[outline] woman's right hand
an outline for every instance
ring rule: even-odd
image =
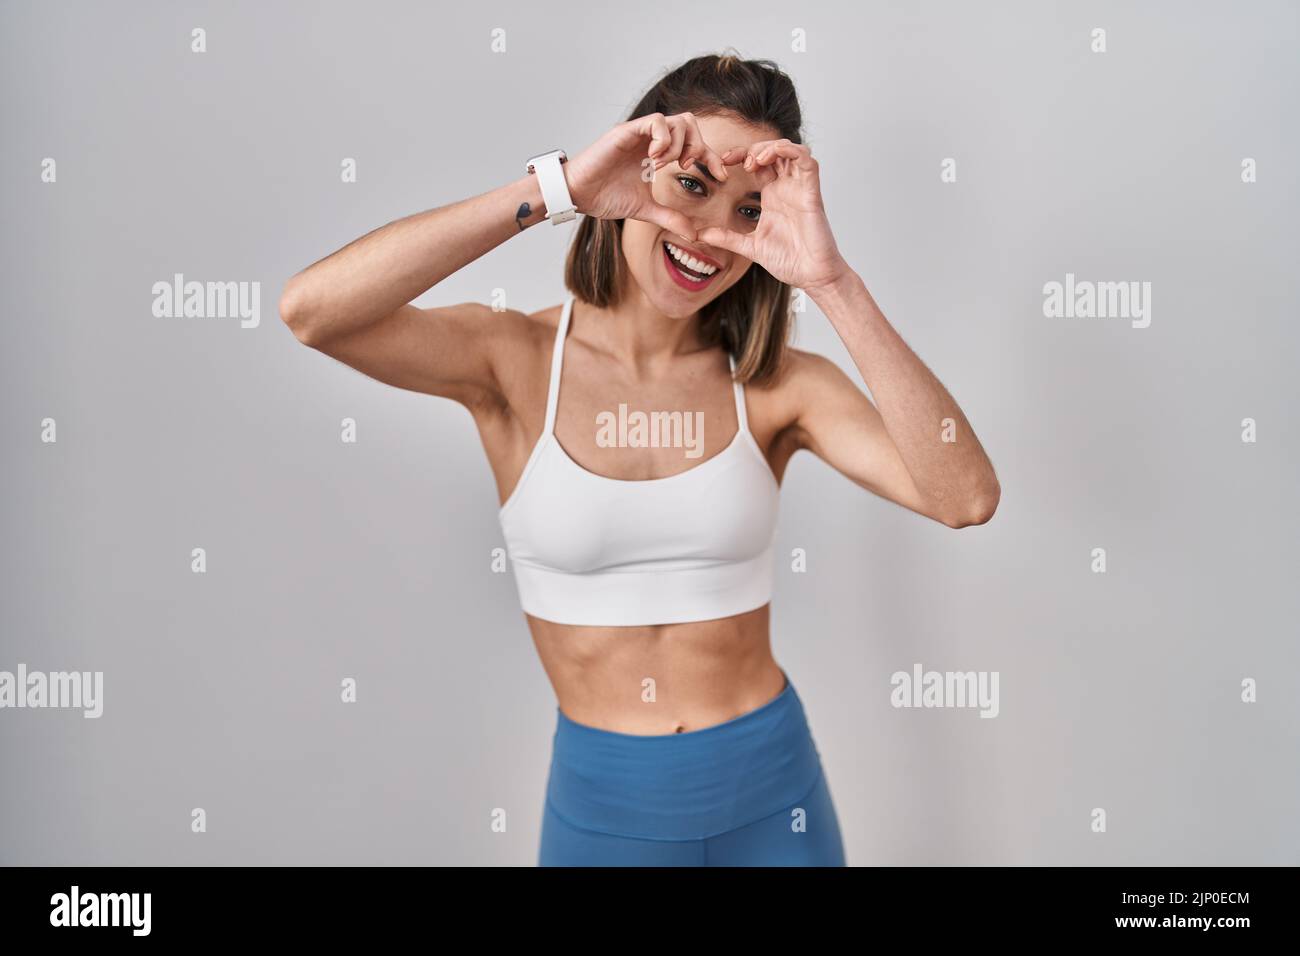
[[[694,226],[682,212],[655,202],[651,190],[654,173],[675,160],[684,170],[699,161],[717,180],[726,181],[728,172],[719,155],[705,143],[694,116],[687,112],[669,116],[657,113],[631,120],[614,127],[565,165],[565,175],[571,197],[578,212],[600,219],[636,219],[657,225],[693,242],[696,238]]]

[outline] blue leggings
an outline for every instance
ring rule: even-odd
[[[607,731],[574,722],[559,711],[548,781],[539,859],[540,866],[845,866],[845,858],[838,821],[822,766],[799,698],[787,675],[782,693],[767,703],[737,718],[693,732],[645,736]]]

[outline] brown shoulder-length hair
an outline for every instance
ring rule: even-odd
[[[734,55],[706,55],[689,60],[660,78],[635,106],[627,120],[655,113],[670,115],[688,111],[701,116],[730,112],[751,123],[772,126],[793,143],[801,143],[802,114],[791,79],[771,60],[746,60]],[[791,288],[754,263],[737,283],[701,310],[701,330],[706,342],[721,345],[735,358],[737,381],[762,383],[777,375],[791,331]],[[577,298],[602,309],[613,305],[621,298],[627,277],[621,242],[624,220],[603,220],[584,215],[565,261],[565,285]]]

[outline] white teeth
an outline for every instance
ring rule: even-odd
[[[685,265],[689,268],[706,276],[714,274],[717,270],[715,266],[701,262],[666,240],[665,244],[673,258]]]

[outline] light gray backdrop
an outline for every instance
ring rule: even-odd
[[[838,242],[897,328],[962,403],[998,469],[1004,496],[991,524],[955,532],[866,494],[808,455],[796,458],[785,479],[778,546],[808,552],[807,573],[779,564],[773,645],[804,699],[838,806],[850,864],[1252,864],[1300,862],[1296,576],[1298,110],[1297,9],[1292,3],[714,3],[680,6],[597,3],[4,3],[0,28],[3,81],[3,582],[0,586],[0,669],[103,671],[103,717],[66,710],[0,710],[0,862],[15,864],[342,863],[533,864],[555,708],[507,575],[491,573],[491,550],[501,546],[493,484],[469,416],[455,404],[386,387],[298,344],[275,315],[282,282],[296,270],[391,219],[488,190],[520,175],[522,158],[555,144],[578,150],[619,119],[662,68],[723,47],[776,59],[796,79]],[[528,311],[560,302],[567,230],[541,226],[469,267],[420,302],[488,301],[495,288]],[[889,675],[913,667],[1000,673],[1000,714],[892,708]],[[1152,321],[1045,318],[1042,286],[1070,272],[1085,280],[1152,282]],[[261,322],[154,317],[152,285],[180,273],[190,280],[261,283]],[[829,355],[860,380],[836,334],[814,309],[801,317],[797,344]],[[340,681],[357,680],[358,703],[340,703]],[[358,443],[340,442],[342,418],[358,421]],[[1241,701],[1245,679],[1258,681],[1258,703]],[[344,159],[356,159],[358,182],[341,182]],[[191,550],[202,547],[208,572],[191,572]],[[1106,549],[1107,573],[1093,573],[1093,548]],[[957,160],[957,182],[940,181],[945,158]],[[1258,441],[1242,442],[1242,419],[1256,420]],[[191,52],[193,29],[206,30],[206,53]],[[493,809],[507,811],[506,833],[491,831]]]

